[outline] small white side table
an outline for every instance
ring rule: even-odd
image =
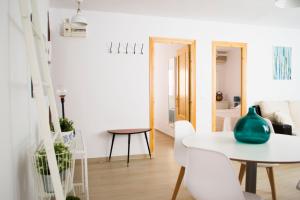
[[[81,199],[89,200],[88,178],[88,168],[87,151],[84,139],[80,130],[76,130],[76,132],[72,148],[72,151],[74,159],[79,160],[80,160],[81,164],[81,182],[77,183],[74,183],[75,190],[77,193],[79,192],[80,194],[75,194],[78,195],[82,198]]]

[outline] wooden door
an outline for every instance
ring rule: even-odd
[[[177,61],[176,82],[176,120],[186,120],[190,121],[190,90],[189,84],[190,82],[190,60],[189,47],[187,46],[177,51]]]

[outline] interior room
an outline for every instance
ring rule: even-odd
[[[241,68],[242,65],[241,60],[241,48],[217,48],[216,64],[216,117],[217,115],[216,124],[216,131],[232,131],[237,119],[241,117],[241,105],[240,107],[241,99],[241,83],[242,85]]]
[[[0,141],[1,153],[0,188],[2,199],[13,200],[151,200],[300,200],[300,95],[299,91],[300,79],[300,0],[255,0],[251,1],[221,0],[150,1],[121,0],[1,0],[0,59],[0,116],[2,132]]]

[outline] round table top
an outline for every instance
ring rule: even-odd
[[[287,135],[277,134],[272,134],[267,142],[263,144],[249,144],[243,143],[236,141],[232,132],[211,132],[209,133],[200,133],[187,137],[183,139],[183,144],[187,147],[198,148],[220,152],[224,154],[232,160],[241,161],[245,162],[250,161],[260,163],[300,163],[300,137]]]
[[[106,132],[113,134],[135,134],[147,132],[151,130],[150,128],[140,128],[138,129],[123,129],[109,130]]]

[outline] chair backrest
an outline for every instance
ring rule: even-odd
[[[195,133],[195,131],[191,123],[188,121],[182,120],[184,121],[176,121],[175,124],[175,132],[174,137],[175,135],[174,148],[174,152],[175,160],[182,166],[186,166],[187,158],[187,149],[182,143],[183,138],[187,136],[191,135]]]
[[[185,182],[188,189],[196,200],[245,200],[245,198],[242,191],[237,177],[231,164],[229,160],[226,156],[222,154],[217,152],[200,149],[188,148],[188,160],[186,169],[186,173]]]

